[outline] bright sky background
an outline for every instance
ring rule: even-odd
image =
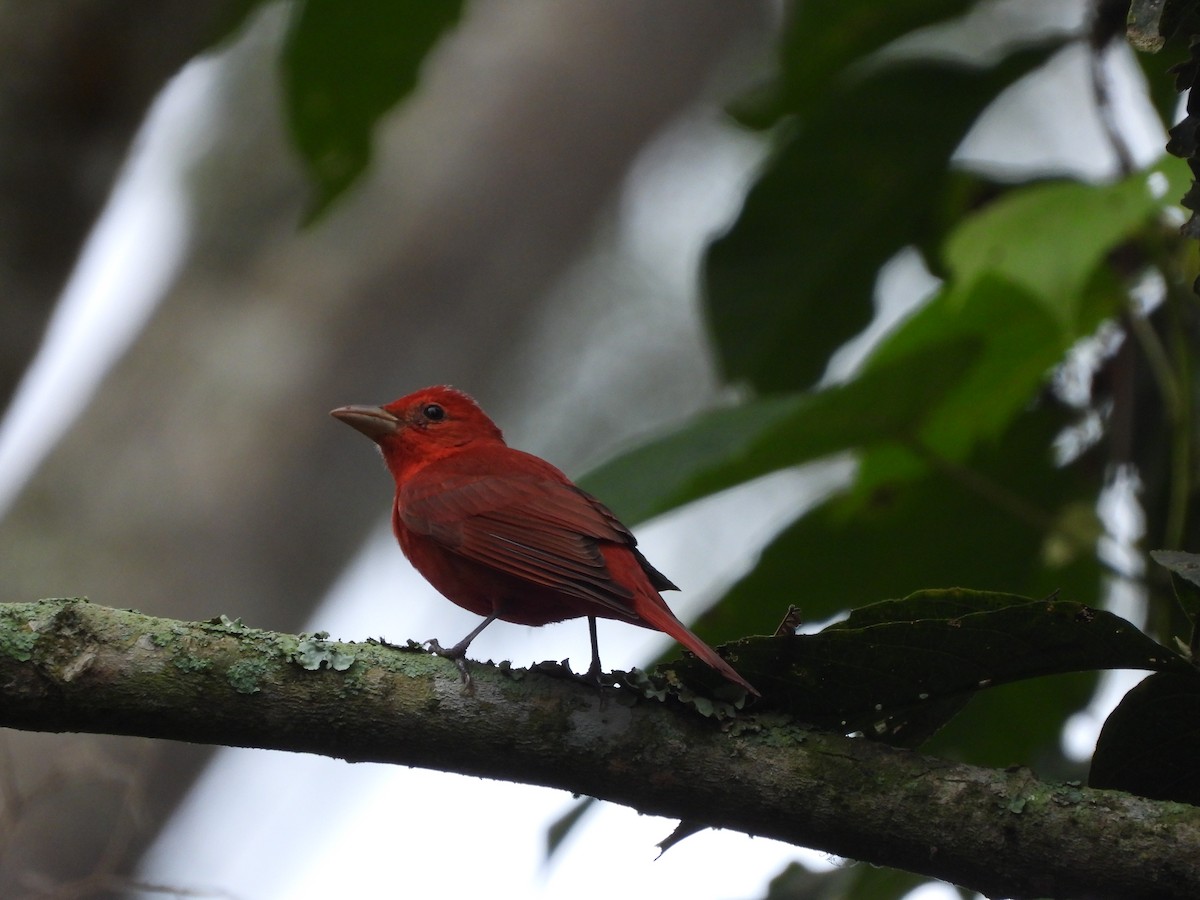
[[[655,862],[655,846],[675,824],[607,804],[595,807],[551,865],[544,862],[544,832],[573,802],[566,793],[397,767],[347,763],[297,754],[223,750],[150,853],[140,876],[151,882],[196,890],[209,887],[246,900],[438,895],[504,898],[608,898],[619,896],[755,897],[791,859],[827,866],[822,855],[739,834],[707,832],[693,836]],[[42,352],[0,428],[0,514],[58,435],[29,414],[52,398],[64,425],[73,417],[65,402],[83,404],[109,364],[137,335],[187,248],[186,204],[179,180],[203,135],[207,93],[220,58],[191,64],[170,86],[156,106],[113,200],[94,232],[60,304]],[[752,144],[702,118],[681,122],[645,153],[626,186],[616,240],[620,251],[650,261],[681,260],[668,278],[691,279],[706,236],[731,214],[756,154]],[[1055,161],[1095,179],[1112,170],[1095,122],[1066,118],[1089,104],[1082,52],[1066,50],[1039,77],[1013,89],[964,144],[962,159],[1017,171]],[[761,532],[748,534],[722,511],[746,498],[731,492],[639,529],[647,555],[666,572],[688,572],[692,582],[673,605],[684,617],[752,562],[756,552],[799,502],[813,502],[813,480],[789,472],[748,488],[761,512]],[[384,634],[457,640],[477,619],[452,609],[408,568],[383,523],[308,625],[348,639]],[[484,658],[587,660],[586,626],[571,622],[539,629],[497,624],[472,649]],[[1111,58],[1116,98],[1137,156],[1144,161],[1158,156],[1164,138],[1136,100],[1141,77],[1123,46]],[[666,646],[660,635],[602,621],[601,642],[609,668],[642,664]],[[914,256],[899,258],[885,278],[884,310],[892,319],[931,283]],[[1089,751],[1105,709],[1072,723],[1070,747]],[[426,596],[427,601],[381,610],[378,585],[387,583],[396,596]],[[1119,696],[1129,679],[1119,675],[1108,693]],[[825,464],[845,476],[848,463]]]

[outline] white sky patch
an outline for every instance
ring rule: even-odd
[[[1095,106],[1089,71],[1089,51],[1077,42],[1057,53],[1044,67],[1010,86],[978,120],[956,152],[955,162],[1006,181],[1055,174],[1099,182],[1116,177],[1116,157]],[[1120,123],[1121,135],[1138,165],[1146,166],[1163,156],[1166,135],[1146,92],[1144,78],[1131,49],[1121,43],[1105,54],[1104,69],[1114,117]]]
[[[180,180],[192,161],[205,150],[205,135],[211,132],[208,101],[216,70],[213,59],[194,61],[169,83],[152,106],[110,199],[84,245],[79,259],[50,319],[42,345],[22,379],[0,426],[0,517],[4,514],[25,482],[85,406],[108,370],[139,334],[177,272],[189,238],[187,199]]]
[[[647,147],[630,169],[620,203],[622,248],[667,281],[676,290],[694,295],[708,242],[732,224],[767,148],[765,139],[736,128],[723,118],[696,114],[684,116]]]
[[[875,291],[875,314],[870,324],[857,336],[845,344],[831,357],[824,379],[827,384],[843,383],[856,376],[862,363],[899,324],[934,296],[942,283],[940,279],[930,273],[920,253],[914,247],[907,247],[898,253],[880,269]]]

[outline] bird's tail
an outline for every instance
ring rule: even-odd
[[[636,603],[638,616],[649,626],[665,633],[673,638],[730,682],[739,686],[756,698],[762,695],[712,648],[691,631],[675,616],[658,595],[654,594],[653,600],[639,598],[642,602]]]
[[[715,651],[684,625],[674,614],[660,595],[657,589],[676,589],[673,584],[650,566],[636,549],[617,545],[602,545],[601,550],[606,564],[615,581],[630,590],[633,595],[629,604],[630,618],[626,619],[669,635],[732,683],[742,688],[755,698],[762,695]]]

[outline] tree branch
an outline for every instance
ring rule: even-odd
[[[1074,786],[1047,784],[1025,769],[987,770],[809,730],[779,718],[749,715],[719,725],[678,704],[643,701],[628,689],[598,691],[568,679],[473,663],[474,688],[465,690],[449,661],[373,643],[350,644],[256,630],[232,622],[188,623],[95,606],[80,600],[0,605],[0,726],[43,731],[83,731],[316,753],[353,760],[399,763],[554,787],[626,804],[641,811],[748,832],[945,879],[993,896],[1200,897],[1200,808]]]

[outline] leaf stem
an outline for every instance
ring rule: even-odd
[[[905,443],[918,457],[932,468],[944,474],[1000,509],[1025,522],[1033,528],[1048,534],[1058,530],[1053,516],[1001,484],[969,467],[947,459],[934,451],[918,439],[912,438]],[[1078,549],[1090,551],[1093,546],[1082,544],[1075,535],[1063,530],[1063,537],[1079,545]]]

